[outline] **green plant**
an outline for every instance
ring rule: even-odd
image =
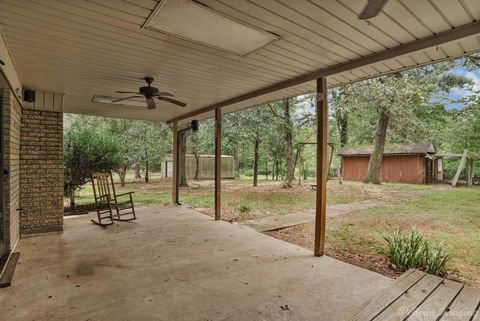
[[[245,203],[241,203],[243,204],[240,204],[238,209],[240,213],[244,214],[250,212],[252,209],[250,205]]]
[[[75,206],[75,192],[89,181],[92,172],[110,171],[115,169],[120,166],[122,157],[120,144],[113,138],[99,134],[95,130],[88,128],[73,129],[64,135],[64,190],[65,196],[69,196],[71,206]]]
[[[446,253],[443,244],[436,247],[432,246],[429,240],[425,237],[415,228],[410,231],[403,231],[397,230],[391,235],[383,236],[387,244],[385,248],[380,249],[380,253],[386,255],[392,264],[401,269],[416,268],[422,269],[429,273],[437,275],[443,275],[446,271],[446,266],[451,257]]]

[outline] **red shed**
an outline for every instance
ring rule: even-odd
[[[404,146],[386,147],[384,153],[381,165],[380,176],[380,180],[387,182],[395,182],[425,184],[434,182],[438,179],[442,179],[442,158],[438,156],[432,143],[427,142],[423,143],[418,143],[411,146]],[[343,178],[347,180],[361,180],[365,178],[367,171],[369,160],[373,147],[345,147],[338,153],[343,159]]]

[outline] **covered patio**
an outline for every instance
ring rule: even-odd
[[[368,19],[360,18],[367,1],[347,0],[241,0],[237,1],[117,0],[104,1],[0,0],[0,82],[2,138],[1,157],[4,178],[1,185],[0,256],[22,251],[13,286],[0,292],[0,315],[8,320],[42,319],[95,320],[192,320],[256,320],[339,320],[345,318],[391,281],[381,276],[324,256],[326,211],[328,88],[470,54],[480,51],[480,2],[474,0],[448,1],[389,0]],[[180,204],[178,177],[178,136],[192,121],[215,117],[215,221],[181,207],[141,210],[137,221],[101,230],[82,217],[63,220],[63,113],[70,113],[164,122],[170,124],[173,132],[173,167],[172,204]],[[221,221],[221,147],[223,114],[306,93],[315,93],[317,119],[315,245],[312,252]],[[153,87],[172,93],[155,100],[139,88],[154,77]],[[173,105],[167,101],[172,94],[180,103]]]
[[[213,222],[210,217],[182,207],[171,206],[162,208],[142,209],[138,211],[139,220],[129,224],[121,223],[100,231],[84,216],[65,218],[64,233],[23,239],[17,249],[22,254],[15,276],[15,285],[0,291],[2,320],[229,320],[344,320],[372,296],[392,283],[389,278],[328,257],[316,258],[308,250],[223,221]]]

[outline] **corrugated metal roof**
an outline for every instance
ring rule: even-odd
[[[434,146],[431,142],[422,142],[411,145],[406,145],[386,146],[384,150],[384,155],[413,155],[418,154],[423,155],[436,153]],[[347,156],[370,156],[373,150],[373,146],[348,146],[341,149],[338,155]]]
[[[254,91],[330,68],[389,51],[395,55],[391,58],[342,71],[328,76],[329,86],[346,83],[453,57],[460,56],[480,50],[480,25],[475,24],[480,20],[480,0],[389,0],[381,13],[367,22],[357,18],[366,2],[357,0],[235,0],[199,0],[199,2],[222,14],[260,29],[279,35],[282,39],[256,51],[246,57],[241,57],[164,34],[141,28],[158,3],[153,0],[63,0],[0,0],[0,21],[22,83],[27,87],[53,92],[65,93],[65,111],[69,112],[118,117],[165,121],[182,116]],[[154,110],[137,107],[91,103],[93,95],[113,96],[116,90],[135,90],[142,84],[145,74],[156,78],[154,85],[175,94],[178,99],[189,104],[183,109],[164,103]],[[286,88],[230,104],[223,109],[229,112],[265,102],[306,93],[315,90],[314,81],[306,81]],[[479,31],[460,39],[449,39],[444,43],[405,54],[394,54],[405,45],[469,25]],[[201,117],[209,117],[213,113],[206,113]]]

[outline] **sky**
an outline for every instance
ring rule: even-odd
[[[480,71],[479,69],[472,71],[468,71],[467,68],[461,65],[458,65],[448,72],[451,74],[457,75],[461,75],[471,79],[474,83],[472,88],[455,88],[451,90],[447,97],[451,100],[458,100],[462,98],[465,98],[472,94],[472,91],[480,91]],[[452,109],[462,109],[465,105],[462,103],[449,103],[447,108]]]

